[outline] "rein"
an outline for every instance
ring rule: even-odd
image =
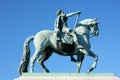
[[[91,33],[89,39],[93,37],[94,37],[93,33]]]

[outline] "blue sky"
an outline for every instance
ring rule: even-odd
[[[92,46],[91,50],[100,57],[99,58],[99,59],[97,67],[93,72],[102,73],[114,73],[118,76],[120,76],[120,46],[119,48],[120,42],[120,25],[119,27],[120,19],[120,4],[119,6],[120,1],[118,0],[33,0],[0,0],[0,72],[0,80],[12,80],[15,78],[19,77],[18,70],[19,64],[22,58],[23,44],[25,40],[28,36],[34,35],[38,32],[42,30],[48,29],[53,30],[54,23],[56,16],[56,12],[58,9],[62,9],[65,13],[67,13],[75,11],[81,11],[82,13],[80,17],[79,21],[88,18],[93,18],[98,17],[99,23],[100,34],[98,37],[94,37],[90,39],[91,44]],[[69,72],[73,73],[76,72],[76,63],[71,62],[69,57],[66,57],[55,54],[53,54],[48,60],[45,64],[49,69],[52,72],[61,72],[59,73],[66,72],[64,73]],[[86,72],[88,71],[88,67],[91,66],[93,60],[90,56],[86,56],[83,62],[82,69],[81,67],[81,72]],[[76,16],[72,17],[71,17],[68,24],[71,29],[73,28],[74,22],[76,18]],[[41,67],[40,67],[38,63],[36,63],[35,66],[35,72],[43,72]],[[31,43],[31,55],[32,55],[34,51],[34,47],[32,41]]]

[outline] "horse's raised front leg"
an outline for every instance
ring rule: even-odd
[[[80,73],[80,71],[84,57],[84,54],[80,53],[77,55],[77,73]]]
[[[96,67],[98,60],[98,56],[91,51],[89,51],[89,55],[94,58],[94,62],[90,68],[89,68],[88,72],[89,72],[93,71]]]
[[[98,59],[98,56],[91,51],[92,50],[84,49],[80,49],[81,52],[86,55],[90,56],[94,58],[94,61],[92,65],[89,69],[88,72],[89,72],[93,71],[96,67]]]

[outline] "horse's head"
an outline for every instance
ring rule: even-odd
[[[98,22],[97,18],[93,18],[95,19],[85,19],[81,21],[76,25],[75,30],[76,33],[81,35],[86,34],[88,37],[91,33],[92,35],[93,36],[98,36],[99,35]],[[91,32],[89,35],[89,30]]]
[[[94,36],[98,36],[99,34],[98,23],[98,19],[96,18],[94,19],[90,19],[88,23],[88,26],[90,30],[93,35]]]

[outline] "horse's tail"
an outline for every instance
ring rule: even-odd
[[[23,72],[28,72],[28,70],[27,70],[30,58],[30,49],[29,45],[32,40],[34,40],[34,36],[31,36],[27,38],[24,43],[23,51],[23,55],[22,60],[19,67],[19,72],[21,76]]]

